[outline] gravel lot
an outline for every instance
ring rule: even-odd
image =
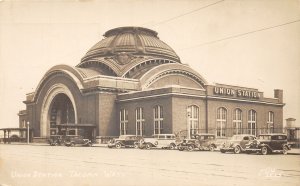
[[[10,145],[0,144],[0,184],[13,186],[18,185],[74,185],[78,186],[83,185],[134,185],[138,186],[159,185],[186,185],[240,185],[270,185],[274,186],[279,185],[300,185],[300,155],[285,155],[277,154],[264,156],[254,154],[250,155],[244,154],[222,154],[219,152],[181,152],[177,150],[162,150],[158,149],[152,150],[128,149],[110,149],[103,147],[78,147],[23,145]]]

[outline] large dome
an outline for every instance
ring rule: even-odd
[[[113,29],[106,32],[104,35],[105,38],[100,41],[91,48],[82,59],[81,63],[83,63],[96,58],[103,57],[110,57],[122,54],[123,53],[129,54],[135,56],[139,56],[144,57],[148,56],[153,57],[158,57],[172,60],[177,62],[181,62],[179,58],[172,48],[162,41],[157,37],[157,32],[146,28],[136,27],[121,27]]]

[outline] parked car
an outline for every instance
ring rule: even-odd
[[[15,134],[11,136],[10,135],[9,141],[12,142],[20,142],[21,138],[17,135]]]
[[[67,146],[73,146],[77,145],[84,146],[92,146],[92,144],[91,140],[87,139],[84,139],[83,136],[66,136],[65,141],[64,139],[64,144]]]
[[[64,144],[63,138],[62,135],[52,135],[48,140],[48,141],[51,146],[55,146]]]
[[[264,155],[275,152],[279,152],[285,154],[287,154],[288,150],[290,150],[290,146],[288,144],[287,139],[287,135],[283,134],[261,134],[263,135],[259,135],[258,139],[250,142],[246,145],[246,151],[247,153],[251,153],[258,152]]]
[[[253,135],[245,134],[241,134],[239,135],[235,135],[230,138],[230,140],[226,141],[222,146],[220,149],[221,154],[222,153],[229,152],[235,152],[233,153],[238,154],[242,152],[245,152],[246,146],[249,142],[255,139],[255,136]]]
[[[110,148],[117,147],[115,148],[128,147],[138,148],[139,146],[139,141],[143,139],[142,138],[141,136],[131,135],[123,135],[119,136],[119,138],[116,138],[109,141],[108,146]]]
[[[199,150],[208,150],[213,151],[217,148],[216,143],[216,138],[214,134],[196,134],[191,136],[191,139],[184,139],[178,146],[178,150],[182,151],[185,150],[192,151],[196,149]]]
[[[177,143],[174,134],[156,134],[151,137],[153,138],[144,138],[144,139],[140,141],[140,148],[150,149],[153,148],[158,148],[171,149],[175,149],[177,145],[175,144]]]

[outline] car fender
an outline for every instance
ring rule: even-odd
[[[282,146],[282,150],[285,145],[288,149],[289,150],[291,150],[291,147],[287,144],[283,144]]]
[[[212,143],[207,146],[214,146],[212,147],[217,148],[216,144]]]
[[[273,151],[273,149],[267,144],[263,143],[259,145],[259,148],[266,147],[270,150]]]
[[[121,141],[116,141],[115,144],[119,143],[120,144],[122,145],[120,146],[125,146],[125,144]]]
[[[233,148],[238,147],[242,150],[240,151],[245,151],[245,149],[239,144],[233,144],[232,146]]]

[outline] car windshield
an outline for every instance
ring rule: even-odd
[[[158,139],[165,139],[165,135],[160,135],[159,134]]]
[[[167,135],[167,137],[166,135],[167,139],[174,139],[176,137],[173,135]]]
[[[261,135],[260,137],[259,135],[259,140],[271,140],[271,136],[267,135]]]
[[[242,140],[243,138],[243,136],[235,135],[231,137],[231,140]]]
[[[120,138],[119,139],[125,140],[126,138],[130,138],[131,136],[122,135],[118,137]]]
[[[207,139],[215,139],[215,136],[213,135],[211,136],[207,136]]]
[[[136,138],[136,136],[127,136],[127,138],[125,139],[130,140],[135,140]]]
[[[274,135],[274,137],[273,135],[271,139],[274,140],[286,140],[287,138],[287,136],[281,135]]]

